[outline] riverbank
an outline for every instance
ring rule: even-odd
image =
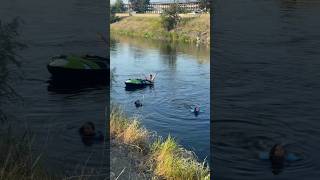
[[[209,168],[206,162],[200,163],[193,152],[188,151],[175,142],[175,139],[169,136],[165,140],[157,136],[143,127],[138,119],[127,117],[119,107],[113,107],[110,114],[110,125],[111,147],[111,168],[111,178],[126,179],[129,177],[135,177],[132,175],[138,175],[139,179],[210,179],[210,173]]]
[[[189,14],[184,15],[180,15],[181,19],[177,26],[173,30],[168,31],[162,26],[161,21],[160,15],[150,14],[140,14],[129,16],[122,14],[116,14],[120,19],[120,20],[110,25],[111,35],[116,34],[137,37],[141,37],[149,39],[160,40],[173,41],[178,41],[192,43],[210,44],[210,14],[189,15]]]
[[[107,173],[98,172],[100,170],[86,167],[86,165],[75,165],[75,170],[71,174],[64,172],[64,168],[56,169],[54,173],[46,160],[47,152],[34,152],[34,138],[30,132],[25,132],[23,135],[15,136],[10,132],[10,129],[7,130],[1,129],[0,134],[0,176],[0,180],[64,180],[83,180],[96,179],[97,177],[105,179],[107,177]],[[89,159],[83,159],[83,161],[87,163]]]
[[[40,160],[43,154],[34,155],[31,151],[31,143],[32,141],[26,133],[23,137],[18,138],[13,136],[7,132],[1,132],[0,145],[0,149],[1,153],[0,158],[1,163],[0,166],[0,180],[24,180],[28,179],[41,180],[51,180],[58,179],[57,177],[49,174],[43,167],[43,165]]]

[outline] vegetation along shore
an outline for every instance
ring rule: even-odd
[[[124,179],[131,177],[138,177],[141,179],[184,179],[188,180],[199,179],[203,180],[210,179],[210,172],[208,164],[205,161],[201,163],[193,152],[186,150],[177,143],[174,138],[169,135],[167,138],[162,138],[149,131],[143,127],[138,119],[129,117],[125,115],[120,107],[114,105],[111,110],[110,119],[111,152],[117,154],[116,156],[112,155],[112,156],[118,159],[111,159],[111,178]]]
[[[119,17],[117,21],[111,24],[111,34],[128,35],[126,36],[140,37],[157,40],[175,41],[179,41],[191,43],[195,43],[210,44],[210,14],[202,14],[196,15],[180,14],[179,19],[176,25],[170,29],[165,28],[165,25],[163,25],[163,19],[161,15],[153,14],[138,14],[130,16],[126,16],[125,14],[116,14],[117,17]]]
[[[154,2],[139,0],[135,1],[131,0],[126,4],[121,0],[117,0],[110,6],[111,18],[110,24],[111,34],[118,34],[151,39],[159,40],[176,41],[207,44],[210,45],[210,13],[211,1],[207,0],[200,0],[192,2],[183,2],[174,1],[170,3],[164,1]]]

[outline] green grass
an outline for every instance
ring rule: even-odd
[[[150,133],[144,128],[136,118],[130,118],[125,115],[120,107],[114,105],[111,110],[110,119],[110,127],[111,137],[116,139],[122,142],[136,146],[140,149],[144,150],[146,153],[150,162],[149,165],[154,174],[155,178],[167,179],[200,180],[210,180],[210,171],[208,166],[205,162],[200,163],[194,153],[183,148],[169,135],[167,139],[163,141],[160,137],[156,138],[152,143]]]
[[[167,31],[162,25],[160,17],[144,17],[132,16],[123,18],[119,21],[111,24],[111,34],[124,35],[134,37],[141,37],[149,39],[161,40],[172,41],[177,41],[190,43],[194,43],[199,41],[205,44],[210,43],[210,15],[202,15],[198,17],[182,17],[180,21],[176,27],[172,31]]]

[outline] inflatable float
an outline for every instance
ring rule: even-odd
[[[107,63],[108,63],[108,59],[103,57],[86,55],[82,56],[71,55],[69,56],[62,55],[53,57],[47,66],[48,71],[49,71],[54,79],[64,80],[68,79],[77,80],[93,80],[91,81],[100,80],[107,80],[107,76],[109,75],[109,71]]]

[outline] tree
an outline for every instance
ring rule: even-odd
[[[0,99],[0,105],[4,102],[5,98],[9,98],[13,95],[17,95],[15,91],[11,87],[9,83],[6,81],[8,80],[10,71],[9,72],[8,67],[10,64],[19,67],[20,63],[21,62],[17,60],[17,51],[22,49],[26,47],[26,45],[20,42],[18,38],[19,36],[18,28],[19,28],[20,19],[17,18],[12,21],[13,22],[5,23],[0,20]],[[0,108],[0,120],[6,119],[4,118],[6,117]]]
[[[150,0],[129,0],[131,4],[133,10],[139,13],[142,13],[147,11],[148,9],[148,5],[150,4]]]
[[[210,10],[211,0],[198,0],[199,4],[199,8],[206,11]]]
[[[169,6],[169,8],[165,9],[161,15],[161,22],[164,28],[169,31],[176,27],[176,26],[180,20],[179,14],[180,10],[180,6],[179,8],[178,4],[174,3]]]
[[[125,11],[125,7],[123,1],[121,0],[116,0],[114,5],[112,5],[112,11],[115,13],[120,13]]]

